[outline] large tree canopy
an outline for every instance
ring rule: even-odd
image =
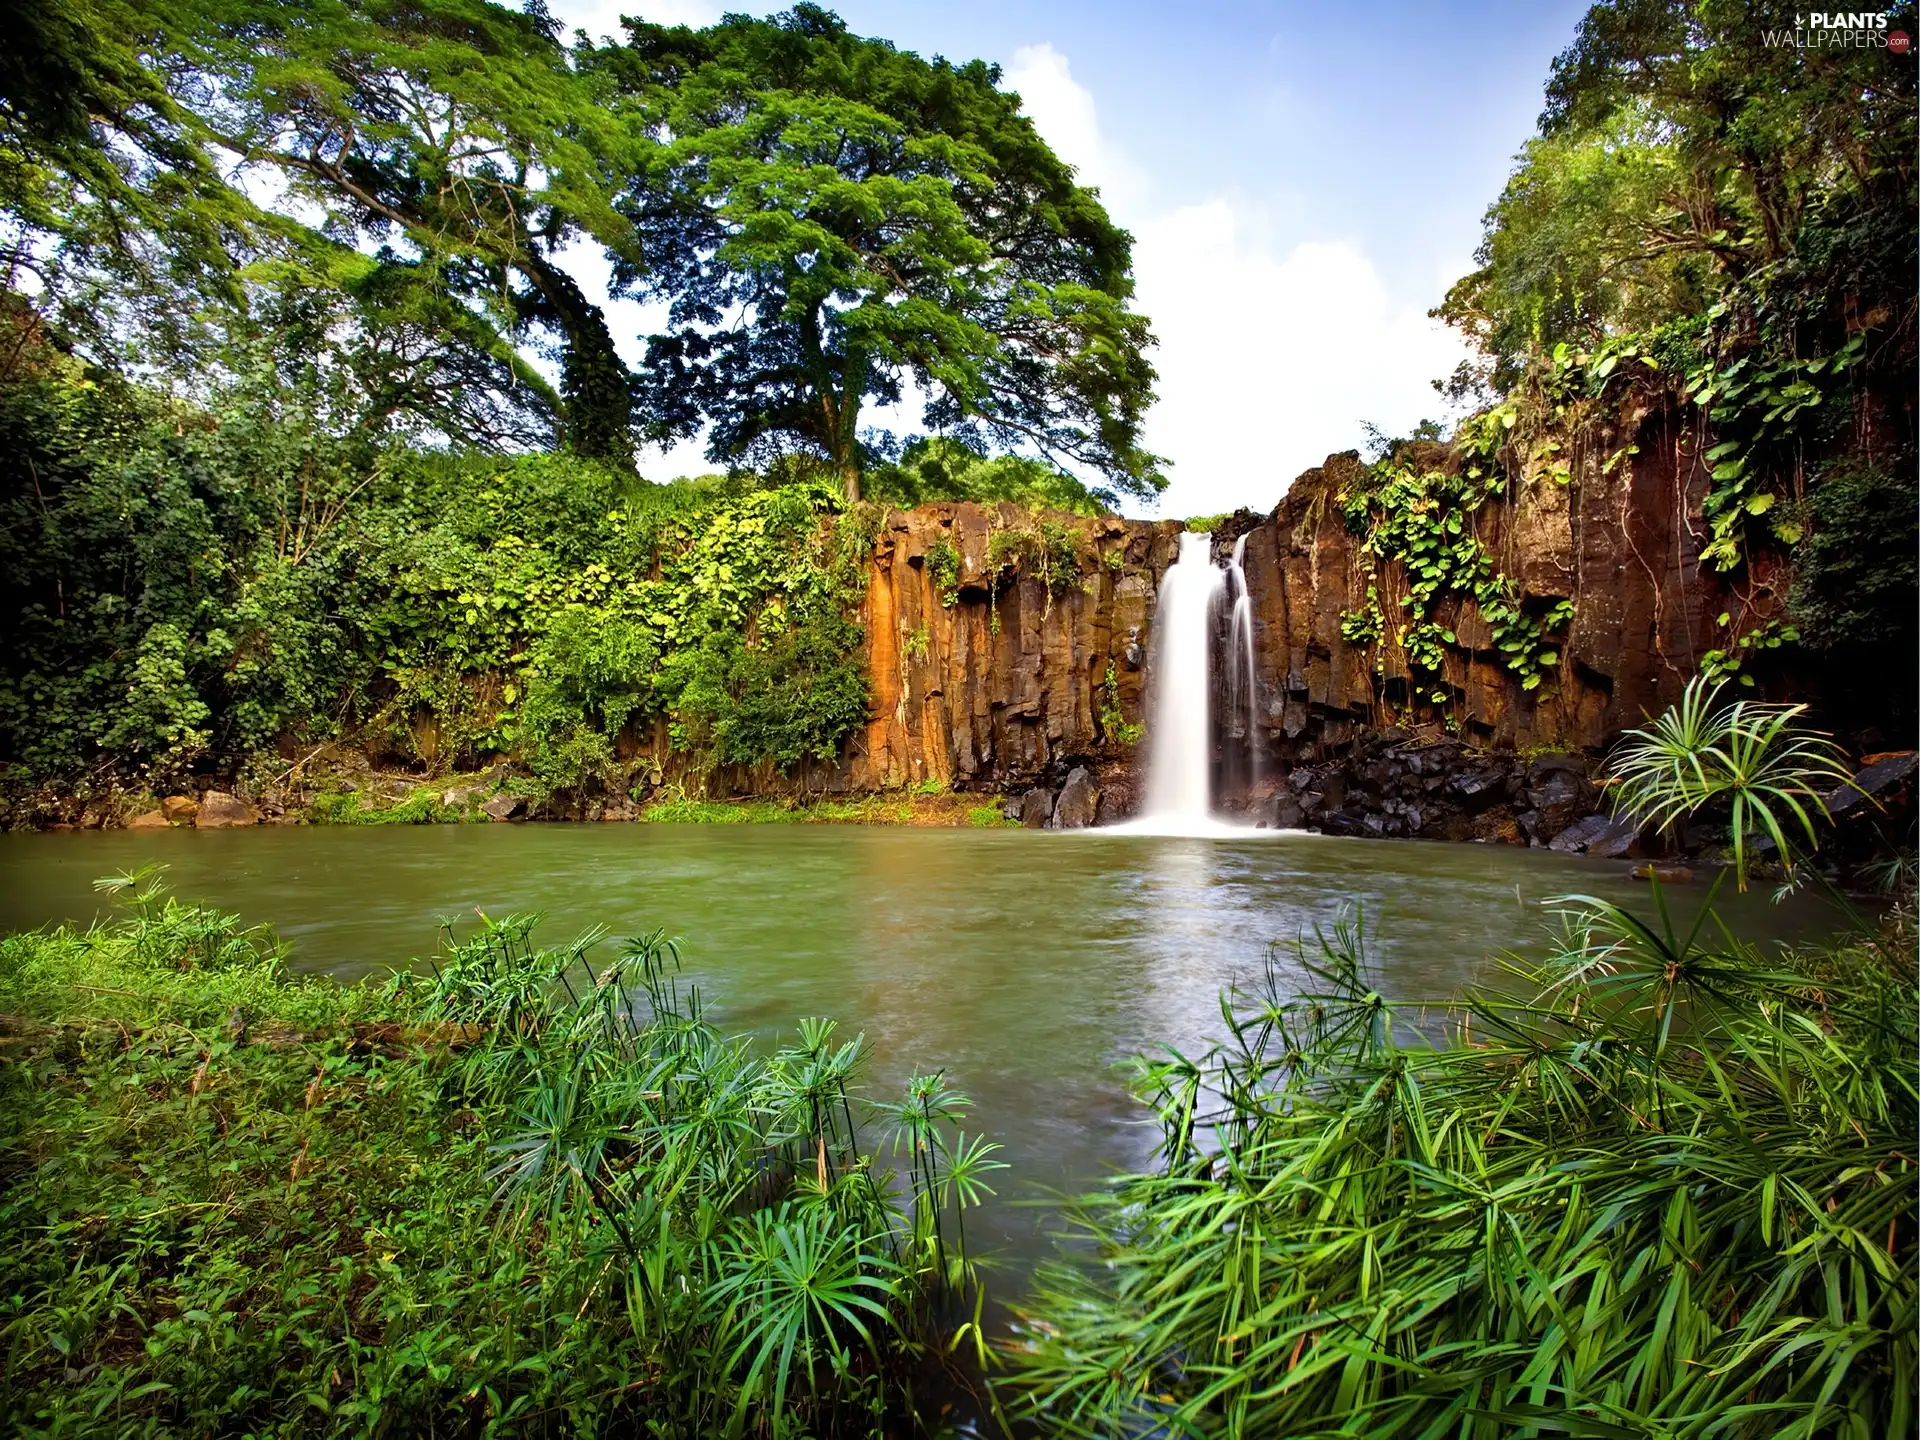
[[[864,453],[859,421],[868,406],[921,392],[929,429],[978,433],[1096,471],[1117,489],[1150,496],[1164,484],[1138,433],[1154,376],[1142,353],[1151,341],[1144,318],[1131,312],[1130,238],[1041,140],[991,66],[931,61],[849,33],[834,15],[807,4],[765,22],[732,15],[708,31],[630,23],[629,42],[585,55],[588,68],[611,79],[660,143],[617,202],[640,236],[639,252],[616,255],[618,282],[632,294],[670,301],[674,333],[652,337],[640,381],[650,436],[664,440],[709,431],[713,459],[749,462],[799,448],[828,458],[856,495]]]
[[[581,454],[630,460],[632,391],[602,314],[560,260],[566,245],[584,236],[632,263],[638,260],[632,229],[610,202],[639,162],[645,142],[602,104],[601,87],[572,67],[542,10],[518,14],[481,0],[312,0],[300,5],[239,0],[168,0],[183,6],[174,42],[205,78],[191,95],[212,137],[251,164],[274,166],[295,200],[319,210],[321,231],[350,246],[366,239],[403,245],[410,280],[459,302],[470,322],[488,322],[493,334],[480,345],[504,354],[503,337],[530,324],[558,338],[564,439]]]
[[[1913,61],[1880,48],[1802,49],[1765,40],[1795,28],[1793,8],[1767,0],[1604,0],[1585,15],[1572,46],[1554,61],[1539,137],[1528,144],[1505,191],[1488,212],[1479,269],[1456,284],[1440,312],[1483,347],[1496,388],[1506,388],[1534,356],[1563,341],[1579,347],[1702,312],[1735,286],[1781,310],[1807,296],[1814,307],[1911,304],[1914,247],[1915,90]],[[1910,4],[1889,25],[1914,29]]]
[[[714,458],[745,465],[797,450],[829,460],[857,495],[870,407],[918,393],[929,430],[1036,452],[1143,496],[1163,484],[1138,435],[1152,383],[1146,321],[1130,311],[1130,239],[1041,140],[991,66],[928,61],[849,34],[835,17],[807,5],[767,22],[731,17],[707,31],[630,25],[631,43],[564,47],[539,0],[520,12],[474,0],[45,0],[0,72],[0,202],[18,230],[9,243],[16,269],[38,267],[69,334],[91,325],[96,358],[131,337],[148,363],[190,374],[218,349],[183,337],[223,325],[255,339],[298,337],[291,361],[339,367],[369,413],[494,446],[558,436],[573,451],[630,465],[636,431],[658,442],[707,431]],[[609,265],[619,291],[670,302],[674,334],[654,337],[639,376],[623,364],[582,262]],[[524,353],[529,344],[558,362],[557,391]],[[153,314],[180,333],[156,343]]]

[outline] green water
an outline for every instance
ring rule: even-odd
[[[1646,906],[1650,893],[1622,864],[1497,847],[1349,840],[1301,835],[1225,840],[1044,832],[781,826],[556,825],[0,835],[0,929],[95,915],[93,877],[149,861],[164,861],[177,891],[273,925],[293,942],[296,965],[348,978],[379,973],[432,949],[438,920],[539,909],[550,942],[603,922],[615,936],[660,927],[681,938],[687,966],[728,1026],[770,1032],[806,1015],[832,1015],[873,1041],[875,1083],[891,1088],[917,1069],[942,1069],[977,1100],[975,1119],[1013,1163],[985,1227],[1015,1266],[1034,1253],[1045,1210],[1005,1204],[1146,1161],[1152,1138],[1113,1067],[1131,1054],[1164,1043],[1190,1048],[1221,1032],[1217,996],[1224,986],[1257,982],[1269,941],[1290,942],[1356,906],[1364,915],[1380,989],[1396,999],[1447,997],[1490,970],[1499,952],[1537,950],[1550,917],[1541,900],[1574,890]],[[1809,935],[1832,927],[1830,912],[1810,901],[1777,908],[1750,894],[1727,907],[1751,936]],[[1669,892],[1683,906],[1699,903],[1699,886]]]

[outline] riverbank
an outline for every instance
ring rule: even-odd
[[[376,767],[361,751],[327,748],[294,768],[230,790],[200,786],[166,795],[104,787],[98,794],[56,793],[13,797],[10,828],[52,830],[240,829],[296,825],[363,826],[540,822],[896,826],[922,828],[1088,829],[1135,817],[1142,787],[1137,760],[1063,764],[1005,787],[955,789],[932,779],[883,791],[709,797],[659,777],[626,795],[541,794],[524,771],[505,761],[476,772],[432,776]],[[1224,812],[1251,827],[1363,838],[1408,838],[1525,847],[1611,860],[1725,863],[1728,834],[1723,820],[1709,815],[1663,832],[1612,814],[1595,757],[1549,750],[1526,753],[1473,746],[1438,729],[1361,731],[1327,758],[1249,777]],[[1851,779],[1822,797],[1832,826],[1826,842],[1836,880],[1888,855],[1901,853],[1913,824],[1920,757],[1910,750],[1862,756]]]
[[[753,1054],[718,1035],[673,978],[675,956],[661,939],[541,948],[529,919],[484,921],[442,947],[429,973],[345,986],[291,974],[274,935],[135,879],[117,885],[126,910],[113,923],[0,938],[0,1253],[0,1376],[15,1433],[47,1436],[87,1430],[308,1435],[469,1432],[511,1423],[525,1433],[753,1431],[792,1416],[820,1435],[905,1433],[917,1394],[951,1383],[944,1364],[973,1280],[955,1222],[994,1166],[991,1145],[956,1136],[966,1099],[941,1086],[911,1088],[891,1109],[863,1088],[866,1048],[811,1020],[791,1045]],[[911,1170],[896,1187],[885,1154],[902,1126]]]

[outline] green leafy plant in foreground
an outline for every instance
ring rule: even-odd
[[[1397,1007],[1372,987],[1360,927],[1344,924],[1300,960],[1309,984],[1270,960],[1263,989],[1222,998],[1228,1040],[1199,1055],[1138,1063],[1137,1080],[1162,1133],[1158,1166],[1074,1202],[1067,1215],[1080,1247],[1043,1271],[1010,1343],[1004,1396],[1048,1433],[1082,1435],[1463,1437],[1545,1436],[1866,1437],[1910,1432],[1919,1380],[1915,1107],[1920,1095],[1911,900],[1881,928],[1816,951],[1766,955],[1719,924],[1710,894],[1690,923],[1674,917],[1656,883],[1653,922],[1585,896],[1560,901],[1560,936],[1544,964],[1514,968],[1512,993]],[[1728,795],[1751,811],[1733,846],[1743,876],[1748,835],[1813,834],[1801,788],[1831,762],[1823,743],[1789,728],[1795,711],[1715,706],[1713,690],[1698,685],[1619,759],[1625,802],[1671,816]],[[1438,1015],[1449,1033],[1441,1044],[1408,1021]]]
[[[1814,957],[1767,958],[1700,922],[1648,924],[1595,901],[1568,909],[1569,942],[1530,978],[1539,998],[1518,1004],[1481,996],[1451,1010],[1455,1044],[1430,1045],[1369,985],[1358,930],[1340,930],[1307,964],[1308,994],[1275,966],[1263,991],[1222,1005],[1231,1040],[1201,1056],[1140,1066],[1162,1133],[1161,1166],[1076,1202],[1068,1218],[1098,1262],[1063,1260],[1044,1271],[1008,1352],[1011,1397],[1049,1432],[1074,1435],[1739,1436],[1893,1435],[1911,1429],[1916,1378],[1915,1017],[1910,928]]]
[[[718,1032],[663,936],[640,937],[601,961],[598,931],[554,949],[534,944],[534,917],[508,917],[446,942],[427,973],[345,987],[289,974],[279,942],[134,876],[121,886],[129,913],[110,925],[13,935],[0,942],[0,1005],[7,1046],[0,1072],[0,1298],[0,1377],[13,1434],[439,1434],[444,1432],[859,1435],[891,1430],[909,1410],[916,1377],[976,1328],[961,1213],[986,1195],[995,1146],[957,1131],[966,1098],[925,1077],[895,1106],[863,1103],[864,1040],[806,1020],[793,1041],[769,1052]],[[900,1178],[880,1159],[889,1147],[904,1159]]]

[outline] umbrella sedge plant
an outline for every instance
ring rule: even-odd
[[[1821,948],[1762,953],[1720,923],[1711,890],[1692,919],[1679,918],[1657,887],[1651,919],[1589,897],[1557,901],[1558,936],[1543,962],[1512,965],[1500,992],[1443,1004],[1392,1004],[1375,989],[1357,921],[1269,959],[1262,987],[1222,998],[1224,1041],[1199,1055],[1140,1064],[1136,1079],[1163,1137],[1157,1165],[1076,1200],[1066,1214],[1074,1245],[1041,1272],[1003,1351],[1002,1399],[1046,1434],[1488,1440],[1498,1437],[1872,1437],[1912,1433],[1916,1423],[1916,1105],[1920,1102],[1911,902]],[[1758,807],[1803,794],[1795,757],[1826,753],[1771,716],[1737,748],[1759,822],[1735,827],[1735,876],[1745,878],[1744,836],[1809,839],[1791,805],[1770,824]],[[1725,797],[1712,756],[1671,764],[1668,790],[1643,766],[1634,798],[1673,818],[1688,811],[1676,796]],[[1716,722],[1691,690],[1692,717],[1667,717],[1723,751],[1754,716]]]
[[[914,1081],[897,1105],[868,1098],[866,1040],[814,1019],[777,1047],[722,1033],[662,932],[628,940],[602,961],[604,931],[543,948],[536,916],[485,917],[465,936],[448,926],[433,960],[382,985],[341,986],[289,974],[280,942],[217,912],[178,903],[149,873],[108,882],[127,907],[112,923],[0,939],[0,1012],[19,1035],[0,1067],[0,1225],[12,1240],[0,1264],[0,1379],[18,1433],[238,1434],[631,1433],[667,1436],[835,1436],[916,1434],[916,1392],[953,1385],[955,1339],[977,1325],[980,1286],[960,1215],[987,1196],[995,1146],[959,1132],[969,1102],[937,1077]]]

